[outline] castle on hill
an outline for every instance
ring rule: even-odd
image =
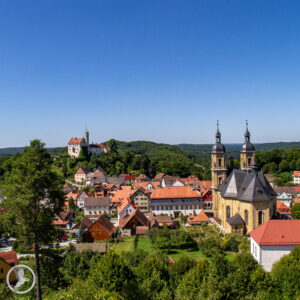
[[[86,130],[84,133],[84,137],[82,138],[71,138],[68,144],[68,155],[74,158],[78,158],[79,154],[83,147],[87,147],[88,153],[90,154],[94,154],[98,156],[99,156],[104,153],[106,153],[110,151],[109,147],[107,145],[99,144],[90,144],[89,141],[89,132]]]
[[[263,174],[258,172],[255,163],[255,150],[254,146],[250,141],[250,133],[248,129],[248,123],[246,122],[245,140],[240,151],[240,169],[234,169],[228,177],[228,171],[226,165],[226,150],[224,146],[221,142],[221,134],[219,130],[219,124],[217,124],[216,142],[212,149],[211,156],[212,188],[212,192],[214,216],[221,220],[221,225],[225,228],[226,232],[233,232],[246,233],[251,231],[269,220],[276,215],[276,194],[266,178]]]

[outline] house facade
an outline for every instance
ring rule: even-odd
[[[201,211],[202,207],[202,199],[200,194],[196,191],[186,186],[181,187],[168,187],[156,189],[151,195],[150,205],[150,209],[155,215],[164,214],[177,218],[181,215],[187,216],[190,215],[197,215]]]
[[[130,199],[134,204],[136,206],[144,213],[149,212],[149,208],[150,198],[146,193],[139,189],[129,197]]]
[[[87,197],[89,198],[85,199],[84,210],[84,216],[88,216],[92,219],[97,219],[100,215],[105,214],[110,214],[110,198],[108,197],[99,198],[95,197]]]
[[[300,171],[294,171],[293,174],[293,183],[296,185],[300,185]]]
[[[296,246],[300,244],[300,220],[270,220],[265,223],[249,233],[250,235],[250,250],[252,255],[263,268],[267,271],[271,271],[274,263],[281,259],[284,255],[288,255],[294,248]]]
[[[90,174],[91,171],[90,171],[89,167],[86,166],[83,166],[79,167],[79,168],[75,174],[74,178],[76,183],[84,183],[86,181],[88,174]]]

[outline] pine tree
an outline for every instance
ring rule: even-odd
[[[38,140],[33,140],[28,147],[24,147],[24,153],[18,157],[13,161],[12,170],[5,179],[4,190],[5,200],[1,205],[6,208],[6,212],[0,216],[7,228],[16,235],[18,242],[24,245],[33,244],[35,252],[36,295],[38,300],[42,299],[40,276],[40,264],[41,246],[50,245],[55,238],[57,233],[55,228],[52,224],[54,219],[54,215],[59,213],[64,202],[64,198],[61,189],[62,183],[56,173],[52,171],[52,160],[50,154],[44,147],[45,144]]]

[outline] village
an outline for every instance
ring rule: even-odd
[[[221,134],[217,125],[216,142],[212,149],[212,180],[206,181],[200,180],[194,175],[183,178],[162,173],[158,173],[153,179],[143,174],[121,174],[117,176],[108,176],[106,171],[99,167],[91,171],[88,166],[80,166],[71,181],[66,182],[63,189],[65,199],[62,212],[56,215],[52,223],[61,233],[52,247],[59,249],[63,249],[71,245],[78,251],[91,250],[105,254],[108,250],[121,251],[147,248],[150,252],[160,248],[165,250],[165,246],[157,244],[153,237],[155,230],[163,231],[170,230],[175,232],[185,230],[197,242],[199,236],[216,237],[225,243],[236,246],[226,246],[226,256],[231,260],[238,251],[237,245],[248,248],[255,260],[267,271],[271,271],[273,265],[300,243],[300,220],[293,220],[290,208],[295,205],[300,205],[299,171],[295,171],[293,176],[295,185],[290,187],[275,187],[271,175],[258,173],[255,167],[255,150],[251,142],[247,124],[244,144],[241,149],[241,170],[234,170],[227,176],[225,164],[225,148],[221,141]],[[22,253],[12,251],[13,237],[5,236],[0,241],[0,260],[3,271],[1,278],[5,278],[10,267],[16,264],[30,253],[30,249]],[[97,155],[110,151],[109,147],[101,144],[97,146],[89,144],[89,134],[86,130],[83,138],[72,138],[68,144],[68,152],[70,156],[79,156],[83,146]],[[205,248],[186,252],[175,247],[169,256],[170,261],[174,263],[183,255],[191,255],[195,258],[202,259]],[[0,194],[0,201],[4,201]],[[101,150],[94,152],[96,148]]]

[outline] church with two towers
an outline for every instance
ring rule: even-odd
[[[219,130],[219,125],[217,123],[216,142],[212,149],[211,156],[212,186],[213,207],[214,217],[221,219],[221,224],[229,234],[231,232],[245,233],[250,232],[276,215],[276,194],[266,178],[262,173],[258,172],[255,163],[255,150],[254,146],[250,141],[250,133],[248,129],[248,123],[246,123],[245,140],[240,150],[240,169],[234,169],[229,175],[226,165],[226,151],[225,147],[221,142],[221,134]]]

